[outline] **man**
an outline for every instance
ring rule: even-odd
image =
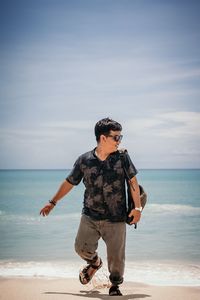
[[[127,152],[125,154],[125,160],[122,161],[118,148],[122,138],[121,132],[123,128],[119,123],[108,118],[99,121],[95,126],[95,134],[97,142],[97,148],[82,155],[77,159],[72,170],[66,179],[61,185],[57,193],[40,212],[43,216],[47,216],[61,198],[67,194],[74,186],[79,184],[83,180],[85,187],[83,211],[78,231],[75,242],[75,249],[79,256],[87,262],[87,266],[79,273],[79,279],[82,284],[87,284],[102,265],[102,261],[97,252],[98,241],[101,237],[106,243],[108,268],[110,275],[111,286],[109,290],[109,295],[114,296],[118,296],[122,295],[119,289],[119,285],[123,282],[124,267],[125,263],[126,213],[125,184],[125,176],[123,166],[124,163],[133,187],[131,193],[134,200],[135,208],[131,211],[129,216],[134,218],[133,223],[139,222],[142,210],[140,201],[139,188],[136,177],[137,172]]]

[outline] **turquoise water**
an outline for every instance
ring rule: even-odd
[[[0,276],[48,276],[52,271],[52,276],[75,276],[75,265],[79,266],[82,262],[74,251],[73,245],[79,222],[82,206],[84,188],[82,184],[72,190],[68,196],[61,200],[49,216],[44,218],[38,215],[40,210],[46,202],[50,199],[69,172],[65,170],[1,170],[0,175],[0,234],[1,238],[0,251]],[[200,223],[200,170],[139,170],[138,179],[148,194],[148,203],[143,213],[142,219],[136,231],[132,226],[127,226],[127,245],[126,249],[127,275],[129,280],[151,282],[156,283],[160,280],[156,274],[162,274],[164,267],[163,281],[169,283],[180,271],[180,276],[176,277],[178,284],[195,284],[200,283],[200,237],[199,233]],[[104,244],[100,240],[99,247],[99,254],[106,260],[106,253]],[[135,274],[131,274],[131,269],[137,267]],[[64,264],[67,269],[62,269]],[[184,278],[182,273],[186,274]]]

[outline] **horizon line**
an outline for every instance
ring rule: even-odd
[[[72,170],[72,168],[3,168],[1,169],[0,167],[0,171],[59,171]],[[138,170],[200,170],[200,167],[196,167],[198,168],[138,168]]]

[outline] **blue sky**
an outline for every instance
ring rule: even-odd
[[[124,137],[122,146],[127,148],[137,168],[200,168],[200,132],[199,128],[200,114],[200,24],[199,17],[200,1],[95,0],[75,1],[60,0],[12,1],[0,0],[0,141],[0,168],[71,168],[77,156],[95,147],[94,126],[99,119],[109,116],[122,124]]]

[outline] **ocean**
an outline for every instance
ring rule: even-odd
[[[73,277],[78,279],[78,273],[84,262],[77,255],[74,250],[74,241],[78,227],[81,214],[84,188],[82,183],[76,187],[65,197],[60,201],[48,217],[39,216],[39,211],[44,205],[55,193],[61,183],[66,177],[70,170],[0,170],[0,277],[38,277],[61,278]],[[131,226],[127,226],[126,261],[125,280],[157,285],[177,285],[196,286],[200,285],[200,176],[200,170],[139,170],[137,177],[140,184],[142,184],[148,195],[148,202],[142,214],[142,218],[136,230]],[[102,272],[107,273],[105,244],[100,239],[98,251],[104,262]]]

